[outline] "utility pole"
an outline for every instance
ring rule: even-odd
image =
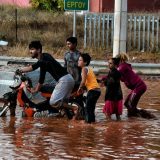
[[[74,10],[73,15],[73,37],[76,37],[76,10]]]
[[[127,31],[127,0],[115,0],[115,4],[114,19],[114,34],[113,51],[113,57],[114,57],[120,53],[126,53],[126,47]]]

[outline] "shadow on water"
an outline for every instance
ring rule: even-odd
[[[76,122],[70,121],[63,119],[52,118],[30,119],[21,118],[21,108],[17,106],[17,116],[14,118],[9,116],[0,118],[0,154],[0,158],[5,159],[106,159],[104,160],[121,159],[125,160],[134,159],[146,159],[151,160],[156,159],[160,159],[160,111],[160,93],[159,80],[153,82],[148,80],[146,80],[148,88],[147,92],[142,98],[139,104],[139,107],[148,109],[156,115],[157,119],[150,120],[139,118],[127,118],[125,108],[121,121],[117,122],[114,116],[112,121],[106,120],[102,112],[102,108],[104,104],[103,99],[104,92],[97,105],[96,114],[97,121],[96,124],[84,124],[80,121]],[[124,97],[127,95],[128,91],[122,85],[124,92]]]

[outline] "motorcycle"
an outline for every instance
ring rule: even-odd
[[[72,95],[67,99],[67,103],[72,107],[70,108],[64,108],[62,104],[59,108],[54,108],[50,106],[49,101],[50,98],[55,86],[47,84],[42,86],[40,90],[41,96],[45,98],[45,100],[41,102],[37,103],[35,103],[32,99],[32,95],[31,90],[32,86],[32,82],[31,78],[30,78],[24,74],[22,74],[18,69],[13,77],[14,81],[14,85],[10,86],[11,91],[3,95],[3,98],[0,98],[0,103],[2,103],[2,105],[0,108],[0,116],[5,116],[8,110],[10,110],[10,114],[11,116],[15,116],[15,111],[18,101],[18,105],[23,109],[22,113],[22,117],[56,117],[65,117],[65,115],[68,119],[72,119],[73,115],[77,120],[82,119],[83,119],[84,115],[84,108],[82,104],[86,103],[85,102],[85,96],[83,96],[83,102],[79,102],[77,99],[77,95],[75,90],[73,90]],[[77,111],[78,112],[74,113],[73,109],[77,107]]]

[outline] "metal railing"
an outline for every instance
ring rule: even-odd
[[[148,63],[132,63],[131,62],[132,66],[137,73],[147,75],[160,75],[160,64]],[[19,65],[23,65],[32,64],[36,62],[38,60],[29,58],[15,57],[0,56],[0,63],[2,68],[0,69],[3,70],[3,65],[6,70],[9,67],[5,67],[9,64],[12,65],[18,64]],[[100,61],[95,60],[97,61],[91,61],[91,64],[90,64],[93,68],[95,73],[98,74],[106,74],[108,70],[107,66],[107,62],[106,61],[98,60]],[[64,64],[64,60],[62,59],[57,59],[58,62],[61,63],[62,67]],[[15,71],[15,69],[13,66],[11,70]]]
[[[160,49],[160,28],[159,30],[160,24],[160,18],[159,16],[151,15],[128,15],[128,25],[127,50],[129,51],[136,50],[144,52],[145,51],[153,51],[158,52]],[[107,14],[87,14],[85,15],[84,24],[84,47],[96,47],[94,48],[100,47],[108,49],[112,49],[114,29],[114,14],[110,14],[106,13]]]

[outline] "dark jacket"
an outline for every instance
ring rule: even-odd
[[[113,69],[109,71],[108,75],[104,83],[106,87],[105,101],[108,100],[114,101],[121,100],[123,98],[122,93],[122,91],[120,83],[121,74],[120,73],[116,68],[113,68]]]
[[[68,74],[68,73],[64,67],[62,67],[60,63],[53,58],[50,54],[46,53],[42,53],[42,55],[41,59],[37,61],[37,62],[32,65],[33,70],[35,70],[39,68],[40,68],[40,72],[39,83],[42,84],[44,83],[46,72],[49,72],[56,81],[57,81],[62,77]]]

